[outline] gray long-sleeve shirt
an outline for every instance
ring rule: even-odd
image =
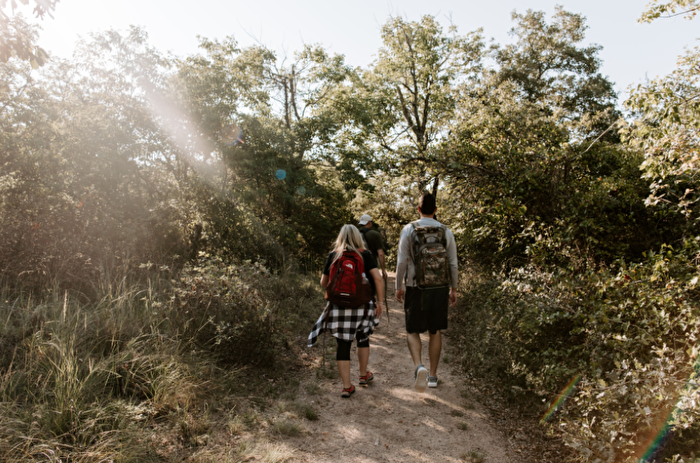
[[[396,279],[396,290],[405,289],[405,286],[414,286],[415,272],[415,266],[412,259],[411,246],[411,241],[412,225],[408,224],[403,229],[401,233],[398,248]],[[450,265],[451,287],[456,289],[458,284],[458,265],[456,243],[453,235],[450,229],[446,227],[446,250]],[[417,221],[418,226],[441,226],[442,224],[436,220],[431,218],[422,218]]]

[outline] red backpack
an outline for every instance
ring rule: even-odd
[[[330,282],[326,288],[325,299],[335,305],[342,307],[355,308],[363,306],[369,303],[373,297],[373,292],[369,281],[365,273],[363,259],[356,252],[350,251],[346,251],[331,265],[329,278]],[[361,248],[359,252],[364,251]]]

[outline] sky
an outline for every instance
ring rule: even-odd
[[[651,24],[640,24],[636,22],[649,0],[480,0],[414,0],[389,2],[367,0],[341,1],[335,0],[253,1],[218,0],[59,0],[53,18],[42,20],[39,44],[52,54],[64,58],[70,57],[78,36],[87,38],[90,33],[110,29],[125,30],[131,25],[141,26],[148,33],[151,45],[161,51],[181,56],[198,53],[198,36],[218,40],[232,35],[243,46],[261,43],[283,54],[291,55],[305,44],[320,44],[333,53],[343,54],[349,64],[364,67],[372,62],[381,44],[380,29],[389,16],[402,16],[410,20],[418,20],[424,14],[434,15],[443,25],[454,23],[462,34],[481,28],[486,39],[504,45],[512,40],[508,33],[512,26],[511,11],[523,12],[529,9],[544,11],[549,17],[560,4],[565,10],[585,15],[589,27],[586,42],[603,46],[600,56],[603,62],[601,72],[613,82],[622,99],[626,96],[628,87],[671,72],[684,48],[697,46],[696,38],[700,36],[700,18],[691,21],[681,18],[658,20]]]

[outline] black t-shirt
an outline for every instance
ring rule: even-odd
[[[384,248],[381,235],[377,230],[363,226],[361,225],[360,230],[366,242],[369,249],[375,258],[376,260],[378,257],[378,250],[383,250]]]
[[[365,273],[370,283],[373,293],[376,294],[376,289],[374,280],[370,273],[372,269],[378,268],[377,263],[371,252],[367,250],[363,250],[361,253],[363,260],[364,265]],[[323,274],[329,276],[330,274],[330,268],[335,256],[335,252],[331,252],[328,256],[325,264],[323,270]]]

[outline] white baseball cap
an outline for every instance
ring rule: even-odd
[[[365,225],[372,220],[371,216],[370,216],[366,214],[361,216],[359,221],[359,225]]]

